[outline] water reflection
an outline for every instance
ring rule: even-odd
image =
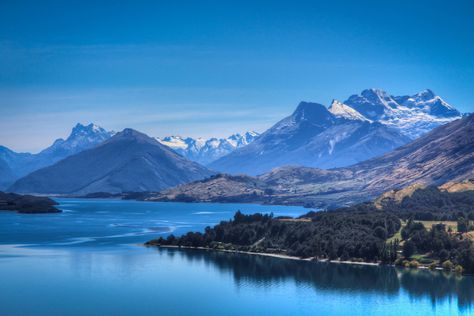
[[[474,301],[474,277],[470,276],[459,277],[454,274],[439,271],[400,269],[389,267],[320,263],[279,259],[261,256],[233,254],[212,251],[165,249],[157,249],[160,255],[172,257],[179,256],[191,263],[203,263],[217,269],[222,273],[232,275],[236,286],[240,287],[248,285],[261,287],[270,286],[280,282],[293,281],[302,286],[310,286],[317,291],[346,292],[357,294],[375,293],[394,297],[398,295],[400,291],[404,291],[413,299],[429,298],[434,306],[444,300],[457,300],[459,309],[470,309]]]

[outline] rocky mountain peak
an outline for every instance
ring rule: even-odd
[[[335,99],[334,99],[328,109],[333,115],[339,118],[348,119],[346,120],[350,120],[371,121],[365,117],[357,111],[354,109],[350,107]]]
[[[297,108],[294,112],[292,116],[296,122],[302,121],[321,122],[327,121],[331,119],[332,115],[324,105],[318,103],[314,103],[302,101],[299,104]]]
[[[111,142],[116,141],[126,140],[130,140],[138,142],[157,143],[159,143],[153,138],[152,138],[145,134],[137,131],[131,128],[125,128],[124,130],[114,135],[110,140]]]

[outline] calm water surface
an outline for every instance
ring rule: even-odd
[[[231,217],[238,208],[245,213],[272,212],[276,215],[298,216],[309,211],[303,208],[229,204],[148,203],[131,201],[60,199],[63,214],[25,215],[0,211],[0,315],[181,315],[190,314],[215,315],[474,315],[474,277],[456,277],[446,273],[415,270],[399,270],[392,268],[304,262],[256,256],[200,251],[162,250],[138,246],[145,241],[168,233],[181,234],[191,230],[201,230]]]

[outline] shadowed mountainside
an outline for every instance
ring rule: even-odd
[[[15,192],[51,194],[75,194],[79,195],[97,192],[119,193],[133,191],[157,191],[169,187],[207,177],[213,175],[211,171],[200,165],[190,161],[176,153],[156,140],[134,130],[130,129],[125,129],[97,147],[79,153],[69,157],[51,166],[34,172],[14,183],[9,190]]]

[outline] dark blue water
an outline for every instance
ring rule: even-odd
[[[272,212],[276,215],[299,215],[308,211],[297,207],[280,207],[255,205],[154,203],[127,201],[61,199],[61,206],[66,212],[59,214],[37,215],[22,215],[10,212],[0,212],[0,315],[274,315],[474,315],[474,277],[457,277],[451,274],[416,270],[398,270],[393,268],[305,262],[257,256],[201,251],[162,250],[140,246],[143,241],[171,232],[179,234],[192,230],[201,230],[222,220],[230,218],[238,208],[245,213]]]

